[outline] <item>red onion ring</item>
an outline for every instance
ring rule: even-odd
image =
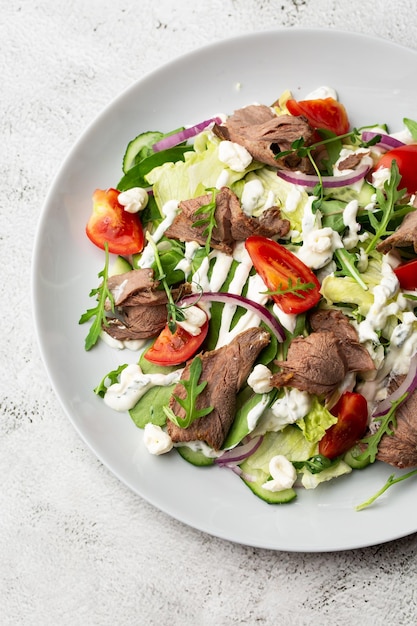
[[[222,120],[218,117],[214,117],[201,122],[195,125],[163,138],[152,146],[153,152],[158,152],[175,146],[200,133],[210,125],[215,123],[220,124]]]
[[[388,150],[405,145],[402,141],[383,133],[380,133],[372,131],[362,131],[362,139],[367,142],[378,136],[382,137],[376,145],[381,148]]]
[[[406,393],[407,393],[407,397],[403,400],[405,401],[408,397],[417,387],[417,352],[411,359],[408,373],[404,380],[398,388],[384,400],[379,403],[373,413],[372,417],[380,417],[386,414],[391,408],[393,403]]]
[[[204,292],[187,295],[178,302],[178,306],[187,303],[194,303],[208,301],[218,302],[226,304],[230,304],[240,306],[255,313],[274,333],[279,341],[282,342],[285,338],[285,331],[277,320],[266,307],[243,296],[233,294],[218,292]]]
[[[244,460],[256,451],[261,444],[264,436],[258,436],[253,438],[243,444],[241,444],[232,449],[225,452],[220,456],[215,459],[214,463],[221,465],[226,465],[232,468],[232,464],[238,464]]]
[[[323,176],[320,178],[316,175],[311,175],[298,172],[293,172],[286,170],[277,170],[278,176],[284,180],[291,183],[308,187],[313,187],[320,183],[327,188],[334,188],[341,187],[355,183],[364,178],[370,169],[370,165],[360,165],[357,169],[350,173],[338,176]]]

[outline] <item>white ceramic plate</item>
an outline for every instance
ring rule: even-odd
[[[404,536],[417,530],[417,482],[406,481],[393,487],[370,508],[357,513],[354,508],[381,487],[393,469],[380,464],[328,483],[315,490],[300,492],[298,499],[290,505],[271,506],[256,498],[234,474],[219,468],[201,469],[189,465],[175,454],[155,458],[145,451],[141,433],[126,414],[112,412],[92,391],[103,375],[134,354],[116,353],[102,344],[86,354],[83,343],[88,327],[78,325],[80,314],[90,307],[89,290],[97,284],[97,274],[102,268],[103,254],[89,242],[83,231],[91,209],[92,190],[116,185],[121,175],[121,160],[128,141],[145,130],[168,131],[181,125],[190,125],[220,112],[231,113],[236,108],[254,102],[271,103],[287,88],[299,99],[320,85],[334,86],[348,111],[353,126],[386,121],[395,129],[400,127],[404,116],[415,118],[417,53],[378,39],[332,31],[279,30],[240,37],[209,46],[181,58],[143,78],[108,106],[80,138],[61,168],[47,198],[39,224],[33,262],[33,294],[36,325],[43,358],[56,393],[75,428],[98,457],[117,477],[149,502],[184,523],[218,537],[253,546],[290,551],[332,551],[372,545]]]

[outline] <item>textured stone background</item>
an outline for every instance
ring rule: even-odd
[[[407,625],[416,623],[417,542],[416,535],[380,546],[332,554],[299,554],[252,549],[216,539],[177,523],[133,494],[102,466],[75,433],[52,393],[36,346],[30,304],[30,264],[36,223],[49,185],[67,151],[98,112],[133,81],[169,60],[210,42],[251,31],[283,27],[321,27],[372,34],[416,48],[417,13],[415,0],[291,0],[211,0],[205,3],[188,0],[0,0],[0,209],[1,213],[0,244],[2,336],[0,343],[1,382],[0,387],[0,622],[5,625],[191,625],[276,624],[292,626],[315,624]],[[348,61],[340,71],[354,72]]]

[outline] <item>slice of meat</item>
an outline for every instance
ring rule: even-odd
[[[389,252],[394,248],[399,248],[411,246],[413,247],[415,252],[417,253],[417,210],[414,210],[406,215],[397,230],[377,245],[377,250],[384,254]]]
[[[213,132],[221,138],[232,141],[245,147],[255,160],[269,165],[276,168],[289,169],[299,169],[306,172],[312,172],[311,163],[307,157],[300,158],[293,152],[285,157],[275,158],[279,152],[290,150],[294,141],[303,137],[305,145],[310,145],[314,139],[314,132],[305,118],[288,115],[276,115],[272,109],[264,105],[250,105],[234,112],[223,125],[214,125]]]
[[[159,334],[167,323],[167,304],[168,300],[165,291],[159,288],[160,283],[154,279],[154,273],[152,269],[140,269],[109,277],[108,282],[108,287],[114,297],[115,309],[114,317],[110,312],[110,303],[105,304],[108,312],[107,325],[103,324],[102,329],[114,339],[122,341],[152,338]],[[191,286],[187,283],[171,290],[174,301],[178,300],[183,295],[191,291]]]
[[[231,343],[216,350],[203,353],[199,356],[202,362],[202,372],[199,381],[207,381],[206,387],[198,397],[196,405],[197,409],[212,406],[213,410],[206,416],[199,418],[190,424],[189,428],[180,428],[168,419],[167,428],[174,443],[196,441],[203,441],[216,450],[220,450],[234,419],[236,411],[236,396],[249,374],[257,357],[263,348],[269,344],[270,336],[268,332],[259,328],[251,328],[236,336]],[[174,395],[180,398],[186,397],[186,391],[183,385],[178,383],[173,392],[169,405],[176,415],[181,418],[185,416],[184,410],[175,399]],[[190,363],[183,370],[182,379],[188,379]]]
[[[384,434],[381,440],[378,449],[377,459],[396,467],[401,468],[409,468],[417,466],[417,394],[415,391],[406,401],[398,407],[396,411],[397,427],[392,435]],[[393,381],[390,387],[390,392],[399,386],[403,379],[402,377]]]
[[[215,214],[216,226],[213,230],[210,243],[212,248],[231,254],[233,250],[233,246],[236,241],[244,241],[250,234],[257,234],[268,237],[282,237],[287,234],[290,228],[290,221],[282,219],[278,207],[272,207],[264,212],[260,218],[249,217],[244,214],[237,196],[228,187],[224,187],[216,194],[216,205]],[[182,241],[196,241],[201,245],[205,245],[207,237],[205,233],[206,225],[195,225],[196,222],[204,218],[204,214],[195,214],[200,208],[210,203],[212,199],[212,194],[205,194],[199,197],[180,202],[179,211],[170,227],[165,232],[165,236]]]
[[[114,303],[116,307],[122,304],[133,295],[140,293],[150,293],[158,287],[159,282],[154,280],[154,273],[152,269],[135,269],[127,272],[109,277],[107,283],[108,288],[114,298]]]
[[[114,339],[121,341],[147,339],[157,336],[163,329],[167,322],[167,307],[165,303],[155,306],[140,305],[127,307],[119,317],[108,319],[108,325],[103,325],[103,330]]]
[[[326,396],[335,390],[345,377],[348,371],[346,361],[340,348],[340,342],[332,332],[327,331],[312,333],[306,337],[297,337],[291,342],[288,352],[286,361],[277,361],[276,363],[283,370],[271,377],[271,386],[280,387],[288,386],[320,396]]]
[[[347,364],[348,371],[372,371],[375,367],[370,355],[364,346],[359,343],[358,333],[347,317],[341,311],[334,309],[317,309],[310,314],[309,319],[310,324],[313,331],[327,331],[331,332],[340,340],[344,358]]]

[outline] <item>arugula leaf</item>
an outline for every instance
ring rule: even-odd
[[[397,407],[407,398],[408,394],[407,391],[404,395],[392,403],[391,409],[384,415],[374,419],[374,422],[380,422],[378,429],[375,433],[364,438],[359,442],[367,446],[366,450],[357,456],[356,459],[359,462],[369,461],[371,463],[375,462],[378,451],[378,447],[381,440],[384,435],[392,435],[396,429],[397,423],[395,415]]]
[[[163,407],[164,412],[169,419],[180,428],[186,428],[195,420],[208,414],[213,410],[212,406],[200,409],[197,409],[196,404],[197,399],[207,385],[207,381],[198,383],[202,368],[202,363],[200,357],[195,357],[192,362],[189,371],[189,379],[180,380],[179,383],[182,384],[186,391],[186,396],[183,400],[174,394],[173,396],[178,403],[185,411],[185,418],[178,418],[173,411],[167,406]]]
[[[114,312],[114,299],[113,295],[108,288],[108,276],[109,258],[108,245],[105,241],[105,264],[103,269],[99,272],[98,277],[103,279],[101,285],[97,288],[92,289],[89,295],[91,297],[97,296],[97,303],[96,307],[89,309],[80,317],[79,324],[82,324],[88,321],[93,317],[95,317],[85,340],[85,351],[89,350],[97,343],[103,324],[108,325],[105,307],[106,300],[110,302],[112,312]]]
[[[395,215],[396,205],[405,193],[406,189],[398,190],[398,186],[401,179],[397,163],[393,160],[391,166],[390,178],[384,184],[384,190],[376,189],[377,203],[382,213],[380,219],[377,213],[369,212],[369,217],[370,223],[375,232],[374,236],[370,240],[364,252],[368,254],[375,248],[383,236],[390,234],[387,230],[389,222]]]
[[[304,283],[298,277],[295,284],[291,277],[288,280],[287,287],[284,287],[282,283],[279,284],[276,290],[261,292],[270,295],[281,295],[290,293],[302,299],[305,298],[305,294],[303,292],[312,290],[317,287],[313,282]]]
[[[202,234],[206,237],[205,250],[207,256],[210,252],[210,246],[213,230],[218,226],[215,218],[216,204],[216,198],[218,190],[214,188],[210,188],[206,191],[213,193],[210,202],[200,207],[195,211],[194,215],[204,216],[192,223],[192,227],[205,227]]]
[[[177,326],[177,321],[185,321],[185,315],[181,308],[176,305],[172,296],[161,261],[160,262],[159,252],[156,244],[149,232],[146,233],[146,238],[153,250],[155,258],[155,261],[159,274],[157,278],[163,285],[167,298],[167,323],[172,335],[175,331]]]
[[[343,248],[344,249],[336,249],[334,254],[341,267],[343,271],[339,272],[344,276],[349,276],[352,278],[366,291],[368,290],[368,287],[361,277],[360,273],[357,269],[355,265],[356,260],[356,256],[352,253]],[[340,273],[337,271],[336,275]]]
[[[120,373],[127,367],[127,363],[119,366],[116,370],[113,370],[105,375],[100,382],[94,389],[94,393],[99,396],[103,398],[109,386],[113,384],[118,382]],[[110,384],[106,384],[108,380]]]
[[[383,487],[367,500],[354,508],[358,511],[362,510],[369,506],[390,487],[395,484],[407,479],[417,474],[417,468],[405,474],[397,477],[393,474],[390,475]]]

